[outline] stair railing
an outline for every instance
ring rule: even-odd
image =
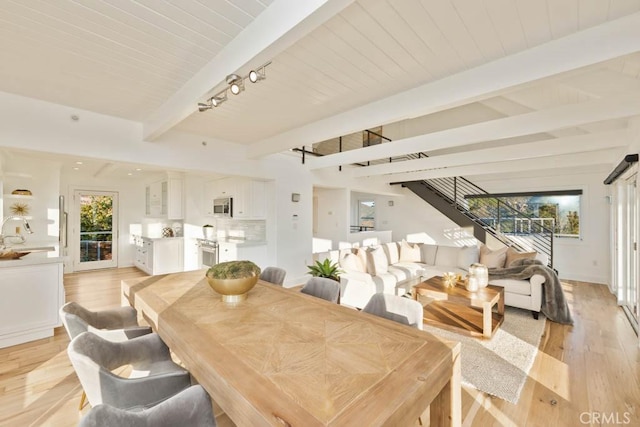
[[[462,177],[449,177],[424,180],[424,183],[441,196],[448,200],[455,208],[475,222],[480,224],[496,238],[509,246],[513,246],[522,251],[534,250],[547,256],[551,267],[553,263],[553,243],[554,233],[553,228],[545,227],[543,219],[531,217],[514,208],[499,198],[490,196],[488,192]],[[523,224],[526,224],[526,232],[523,231]]]

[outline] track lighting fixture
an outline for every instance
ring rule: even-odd
[[[198,103],[198,108],[200,112],[202,112],[212,108],[212,104],[208,103]]]
[[[201,112],[217,107],[227,100],[227,91],[231,91],[232,95],[237,95],[245,90],[244,80],[248,79],[253,83],[266,79],[266,67],[272,63],[269,62],[251,71],[245,76],[240,76],[236,74],[229,74],[226,78],[227,87],[214,95],[205,102],[198,103],[198,110]]]

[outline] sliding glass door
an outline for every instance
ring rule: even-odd
[[[74,271],[117,267],[117,193],[101,191],[85,191],[79,190],[74,192],[74,211],[75,215],[74,234],[75,257],[74,264]]]
[[[640,293],[638,277],[638,244],[637,240],[638,232],[638,203],[636,179],[637,175],[634,175],[627,179],[625,184],[626,190],[626,234],[627,238],[626,245],[625,263],[624,300],[624,305],[636,329],[640,320]]]

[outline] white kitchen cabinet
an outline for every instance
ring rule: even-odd
[[[204,201],[205,205],[203,210],[207,216],[214,216],[213,209],[213,199],[220,198],[233,197],[233,204],[232,217],[235,219],[266,219],[266,197],[265,193],[266,187],[265,182],[243,178],[223,178],[205,183],[204,196]]]
[[[184,262],[183,271],[189,271],[196,270],[200,268],[199,259],[199,247],[198,242],[196,238],[184,238]]]
[[[219,253],[218,251],[219,263],[238,260],[248,260],[253,262],[262,268],[266,268],[267,256],[267,248],[266,244],[251,244],[227,242],[219,242]]]
[[[0,300],[0,348],[6,347],[26,342],[53,336],[54,328],[61,325],[58,311],[64,303],[65,296],[63,284],[63,268],[62,261],[52,263],[36,264],[29,264],[30,260],[25,258],[23,266],[0,267],[0,292],[2,296]]]
[[[164,180],[148,184],[145,189],[145,215],[151,217],[161,217],[171,219],[183,219],[183,183],[182,179],[174,178],[169,178]]]
[[[234,198],[233,203],[234,207],[233,212],[233,217],[239,219],[264,219],[266,211],[265,202],[265,183],[261,181],[242,179],[236,181]]]
[[[136,245],[134,265],[148,274],[152,275],[165,274],[184,271],[184,245],[183,238],[163,238],[153,239],[141,237]]]

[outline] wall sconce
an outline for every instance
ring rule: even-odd
[[[266,79],[266,67],[272,63],[267,61],[267,63],[251,71],[246,76],[240,76],[236,74],[231,74],[226,77],[226,82],[228,86],[205,101],[198,103],[198,110],[201,112],[217,107],[227,100],[227,91],[231,91],[232,95],[237,95],[245,90],[244,80],[248,79],[253,83]]]
[[[300,194],[298,193],[292,193],[291,196],[291,201],[294,202],[299,202],[300,200]]]

